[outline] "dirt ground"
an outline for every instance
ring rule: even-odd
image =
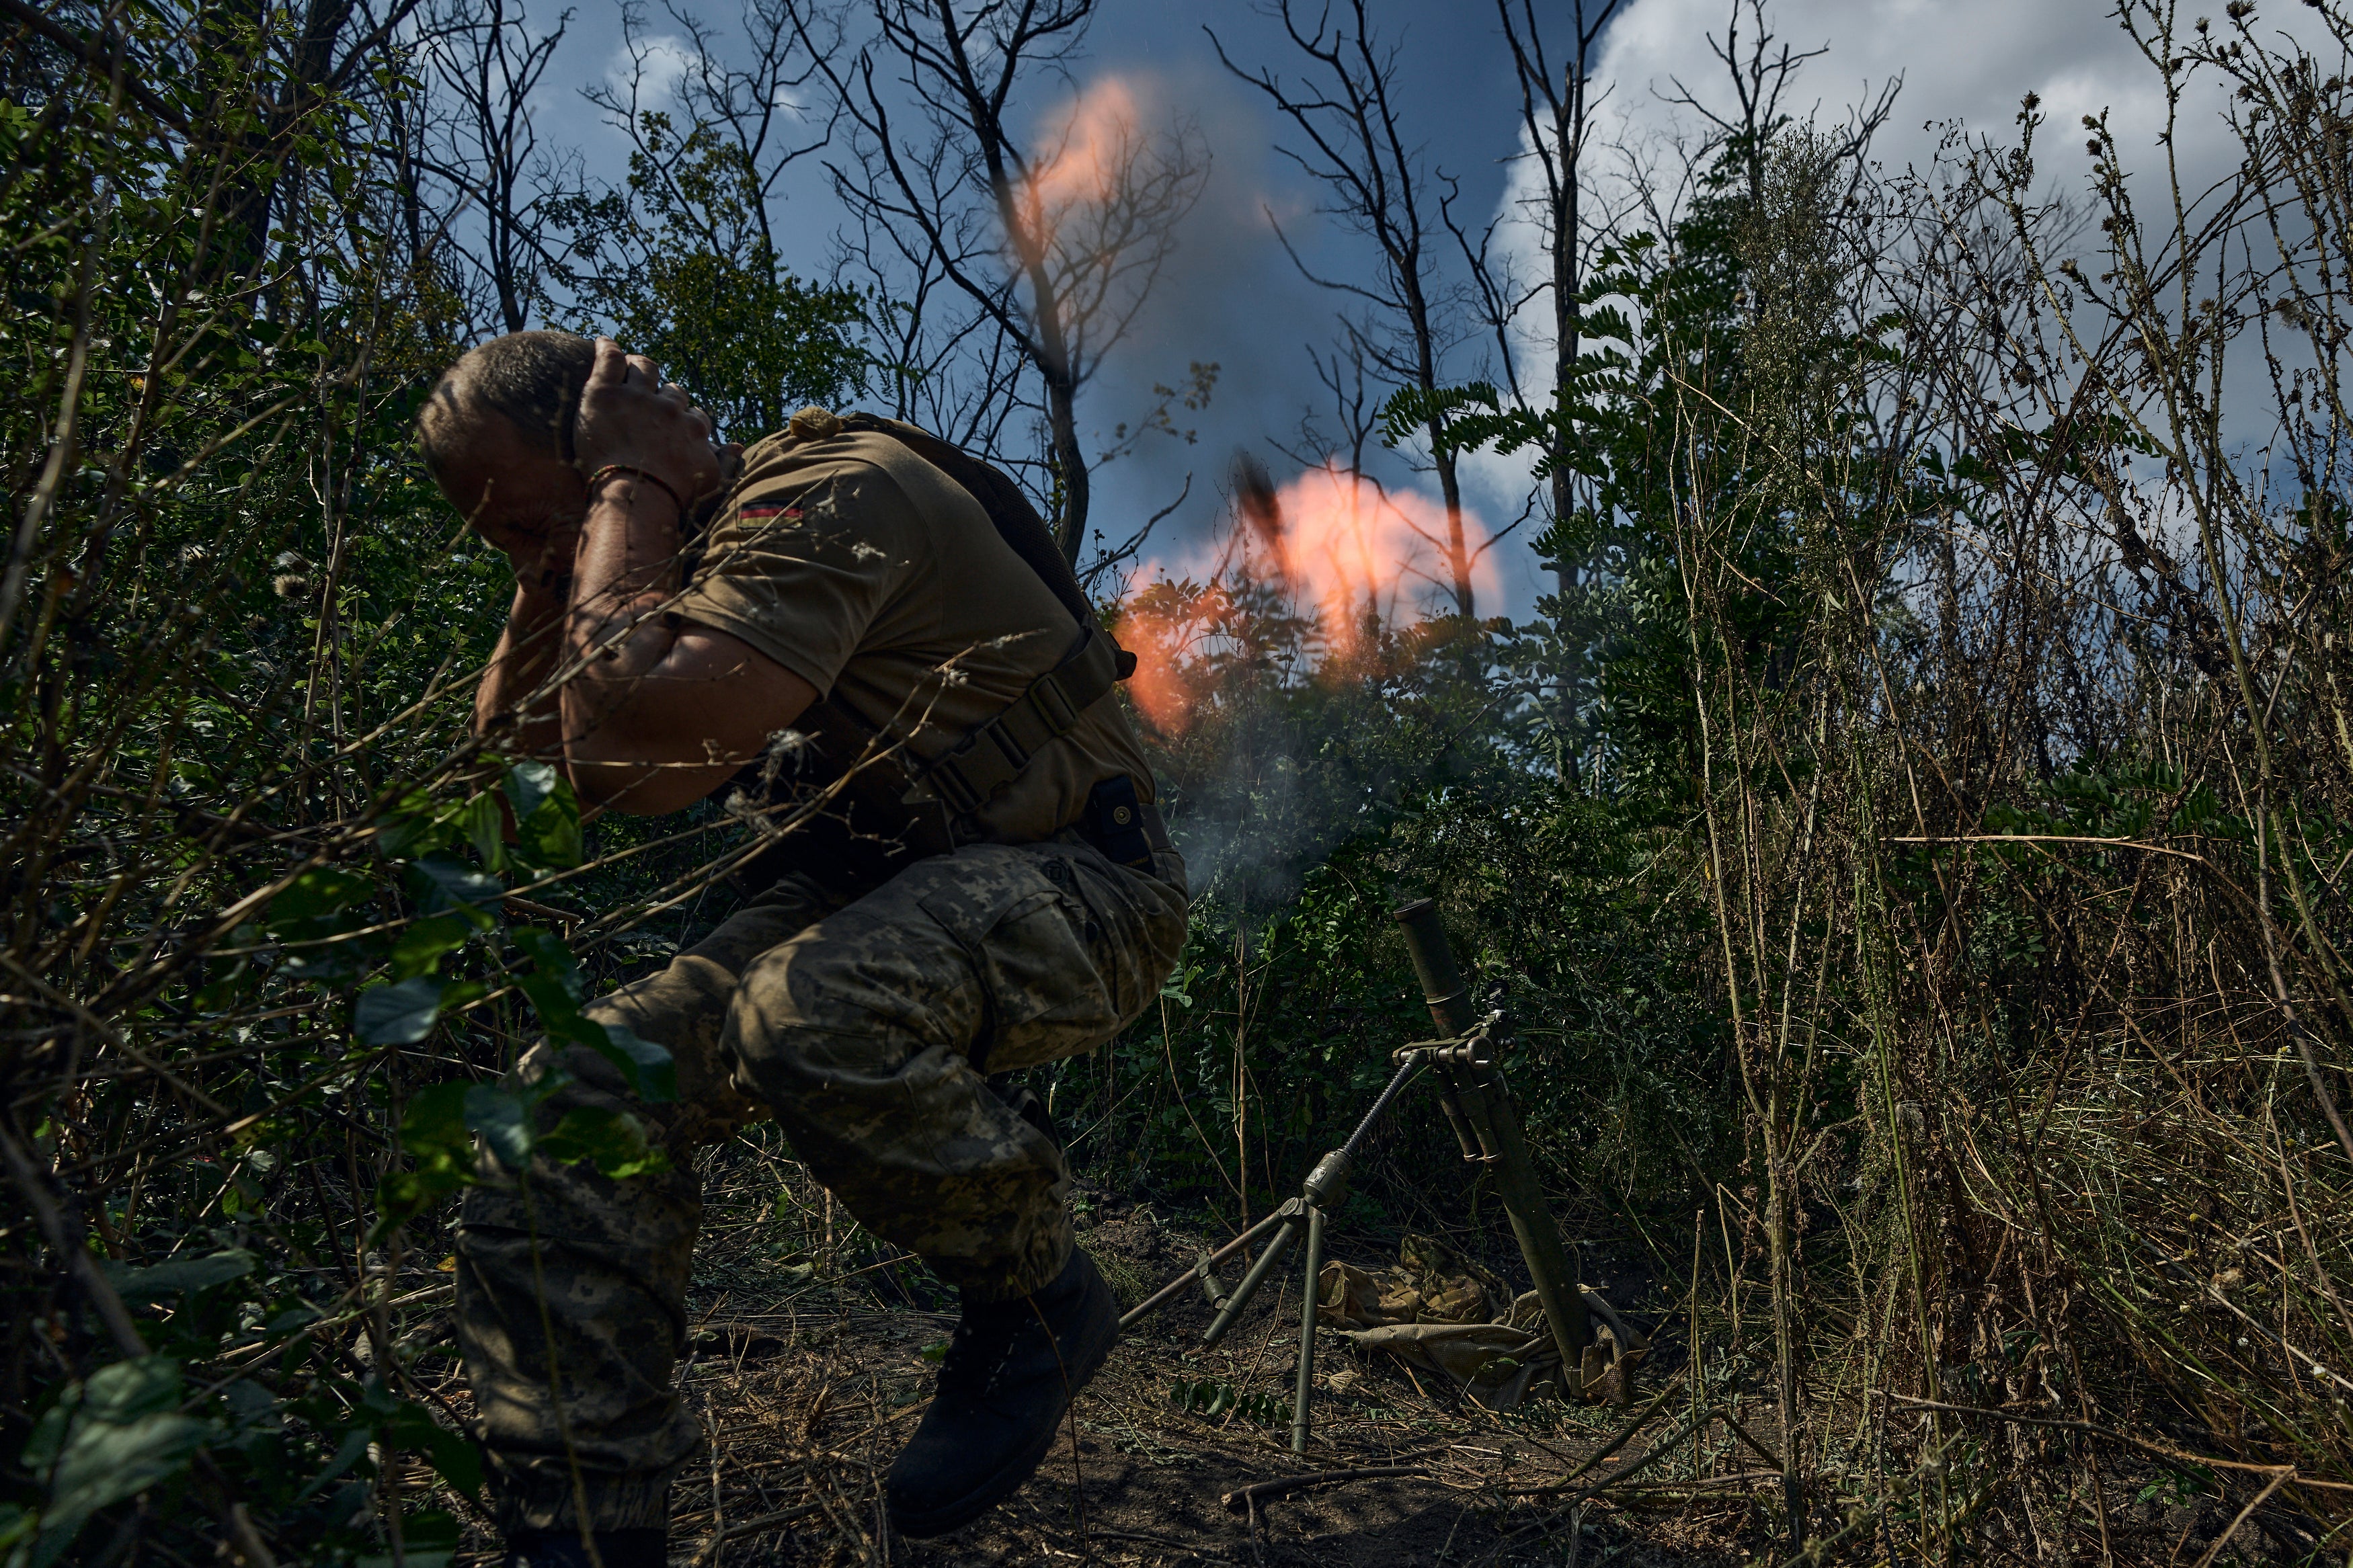
[[[1295,1278],[1268,1288],[1224,1343],[1199,1348],[1211,1309],[1195,1289],[1136,1324],[1087,1391],[1039,1473],[1008,1503],[966,1529],[933,1542],[897,1539],[881,1519],[880,1479],[924,1406],[954,1311],[924,1310],[910,1273],[886,1260],[844,1270],[780,1259],[766,1207],[722,1198],[708,1214],[691,1307],[698,1323],[681,1386],[711,1436],[706,1457],[672,1493],[672,1567],[981,1568],[1081,1563],[1352,1568],[1579,1568],[1782,1563],[1788,1556],[1773,1503],[1780,1480],[1750,1448],[1711,1422],[1696,1452],[1681,1426],[1679,1303],[1658,1300],[1640,1262],[1588,1251],[1583,1267],[1629,1320],[1660,1342],[1641,1373],[1633,1408],[1576,1406],[1545,1396],[1504,1415],[1486,1411],[1387,1356],[1360,1356],[1328,1335],[1317,1355],[1314,1438],[1306,1456],[1291,1453],[1287,1420],[1300,1312]],[[1150,1209],[1097,1192],[1082,1195],[1082,1240],[1128,1306],[1191,1264],[1216,1240],[1164,1223]],[[2196,1559],[2221,1521],[2152,1506],[2116,1510],[2111,1542],[2116,1560]],[[456,1415],[465,1414],[465,1388],[446,1347],[416,1368]],[[1370,1468],[1409,1473],[1332,1479],[1260,1504],[1235,1495],[1266,1482]],[[1333,1255],[1369,1267],[1391,1262],[1394,1244],[1336,1233]],[[470,1509],[459,1568],[498,1562],[496,1540]],[[1187,1408],[1172,1392],[1206,1384],[1232,1390],[1217,1416]],[[1754,1400],[1738,1414],[1751,1438],[1776,1439]],[[1886,1562],[1876,1542],[1848,1541],[1840,1559]],[[1602,1496],[1587,1496],[1595,1482],[1631,1473]],[[2022,1561],[2045,1554],[2021,1540]]]
[[[891,1303],[895,1291],[839,1275],[825,1279],[763,1255],[756,1219],[730,1227],[722,1204],[707,1223],[692,1307],[699,1323],[681,1386],[712,1436],[707,1458],[672,1494],[673,1565],[865,1564],[944,1568],[1076,1563],[1439,1568],[1441,1564],[1737,1563],[1771,1554],[1760,1487],[1736,1456],[1722,1456],[1723,1480],[1673,1483],[1614,1500],[1566,1508],[1556,1483],[1625,1425],[1630,1412],[1537,1399],[1506,1416],[1488,1412],[1387,1357],[1360,1357],[1328,1335],[1317,1355],[1314,1440],[1304,1458],[1291,1453],[1286,1415],[1298,1352],[1298,1270],[1267,1288],[1223,1344],[1199,1348],[1211,1309],[1195,1289],[1137,1323],[1086,1392],[1040,1472],[1004,1507],[950,1537],[923,1543],[896,1538],[881,1518],[880,1479],[924,1406],[954,1312]],[[1088,1194],[1081,1237],[1128,1306],[1192,1263],[1214,1239],[1183,1232],[1110,1194]],[[1377,1468],[1411,1473],[1327,1481],[1261,1504],[1228,1497],[1255,1484],[1328,1472]],[[1645,1329],[1656,1318],[1637,1269],[1602,1267],[1616,1300]],[[1204,1383],[1229,1387],[1236,1408],[1214,1416],[1187,1409],[1171,1390]],[[465,1411],[464,1382],[448,1355],[418,1366],[457,1413]],[[1333,1255],[1375,1267],[1393,1260],[1393,1248],[1336,1234]],[[496,1563],[495,1539],[475,1520],[457,1563]],[[1579,1485],[1643,1458],[1646,1438],[1637,1435]],[[1672,1367],[1640,1389],[1647,1402]]]

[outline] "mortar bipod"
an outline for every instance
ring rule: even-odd
[[[1590,1337],[1584,1306],[1556,1226],[1542,1198],[1518,1119],[1497,1064],[1498,1042],[1509,1033],[1500,1009],[1473,1021],[1468,994],[1429,900],[1396,910],[1434,1019],[1446,1037],[1412,1043],[1391,1053],[1398,1069],[1343,1145],[1319,1159],[1294,1196],[1163,1286],[1120,1319],[1123,1331],[1198,1281],[1218,1310],[1202,1343],[1219,1343],[1303,1234],[1306,1261],[1292,1433],[1293,1452],[1303,1452],[1311,1429],[1310,1405],[1326,1215],[1344,1199],[1354,1160],[1374,1126],[1417,1074],[1435,1068],[1442,1107],[1465,1157],[1486,1166],[1509,1218],[1567,1377],[1573,1377]],[[1274,1233],[1229,1296],[1218,1300],[1214,1269],[1271,1231]]]
[[[1350,1169],[1362,1142],[1405,1087],[1424,1067],[1419,1052],[1409,1054],[1344,1144],[1320,1158],[1303,1183],[1301,1192],[1219,1249],[1208,1255],[1121,1318],[1123,1331],[1198,1280],[1219,1310],[1201,1342],[1213,1346],[1223,1338],[1303,1232],[1307,1242],[1299,1361],[1293,1410],[1293,1452],[1303,1452],[1308,1439],[1318,1295],[1326,1210],[1344,1199]],[[1271,1228],[1275,1232],[1229,1295],[1219,1303],[1214,1289],[1215,1266],[1238,1253]]]

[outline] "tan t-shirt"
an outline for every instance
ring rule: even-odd
[[[868,431],[807,439],[786,431],[750,447],[738,482],[714,516],[693,578],[676,608],[688,619],[736,637],[930,761],[1006,709],[1073,647],[1079,626],[1054,594],[1001,538],[977,500],[891,437]],[[1078,819],[1095,784],[1124,773],[1145,802],[1155,798],[1150,769],[1117,701],[1107,693],[976,813],[982,837],[1002,843],[1039,842]]]

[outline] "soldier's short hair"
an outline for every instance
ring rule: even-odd
[[[467,353],[440,377],[418,416],[418,443],[425,463],[437,482],[442,481],[469,430],[488,414],[507,419],[533,448],[569,461],[578,402],[596,357],[593,340],[561,331],[524,331],[490,339]]]

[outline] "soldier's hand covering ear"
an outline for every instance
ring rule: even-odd
[[[581,396],[575,434],[575,457],[586,473],[611,465],[640,469],[656,477],[689,503],[717,491],[725,479],[722,453],[712,444],[712,421],[678,384],[661,383],[656,363],[642,355],[626,355],[612,339],[596,340],[596,360]]]

